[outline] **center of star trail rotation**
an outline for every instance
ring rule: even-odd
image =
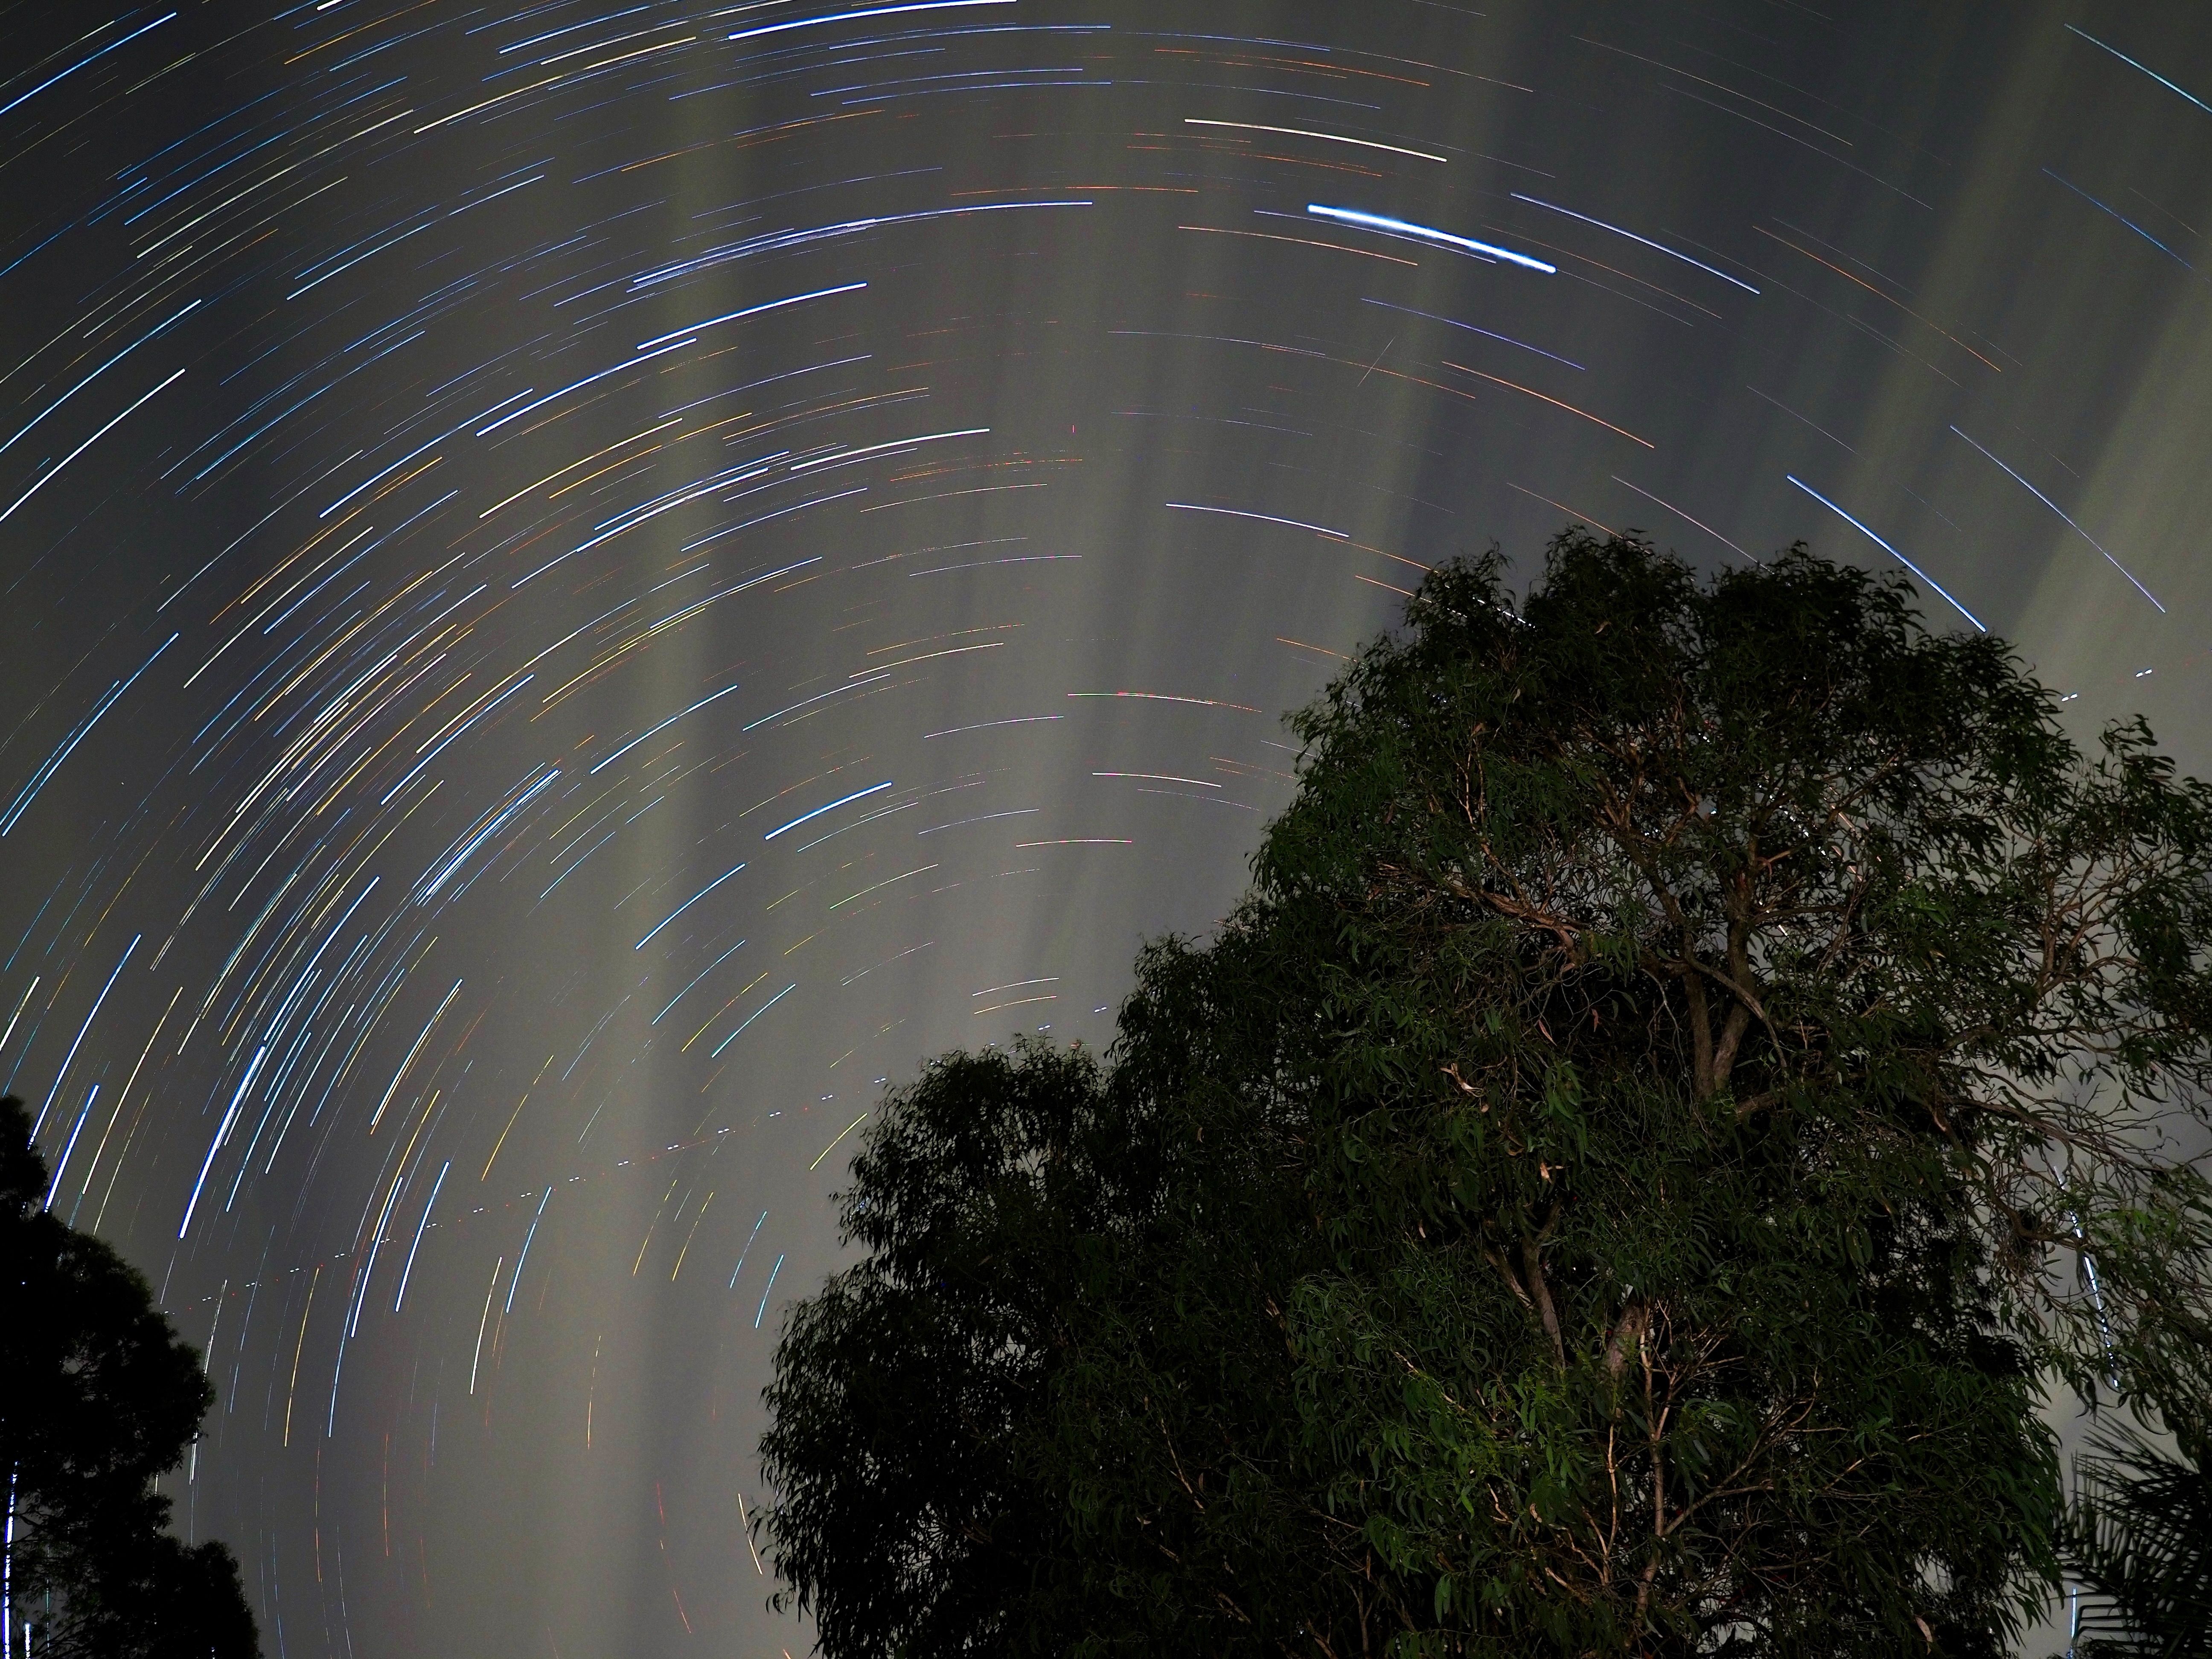
[[[1711,567],[1790,544],[1913,577],[1931,620],[2014,639],[2085,730],[2139,709],[2201,771],[2206,401],[2212,41],[2180,4],[1963,6],[1290,4],[369,3],[62,6],[0,7],[0,559],[11,624],[0,757],[0,1075],[33,1109],[58,1213],[117,1244],[205,1355],[220,1399],[190,1467],[164,1480],[184,1531],[235,1546],[269,1651],[287,1655],[800,1652],[810,1633],[763,1610],[753,1449],[780,1310],[840,1262],[830,1198],[884,1086],[941,1051],[1029,1035],[1103,1045],[1142,938],[1212,925],[1298,763],[1281,721],[1395,617],[1426,566],[1498,541],[1524,570],[1566,523],[1644,532]]]

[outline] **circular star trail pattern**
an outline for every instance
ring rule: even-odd
[[[1279,718],[1394,617],[1425,564],[1498,541],[1525,561],[1566,522],[1647,532],[1711,568],[1790,543],[1914,578],[1934,622],[2014,637],[2087,730],[2138,709],[2202,764],[2212,43],[2185,5],[1442,4],[676,3],[16,3],[0,9],[0,562],[9,629],[0,793],[0,1073],[36,1112],[58,1211],[125,1250],[207,1359],[221,1399],[189,1466],[165,1481],[185,1529],[234,1542],[272,1654],[772,1654],[809,1638],[768,1613],[744,1521],[763,1498],[750,1452],[778,1319],[839,1261],[830,1195],[885,1084],[952,1045],[1107,1040],[1139,939],[1222,915],[1297,759]]]

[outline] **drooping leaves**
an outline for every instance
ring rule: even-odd
[[[1641,543],[1568,535],[1517,611],[1495,559],[1446,567],[1296,726],[1307,744],[1297,800],[1267,830],[1249,898],[1209,944],[1148,950],[1104,1073],[1037,1051],[944,1063],[896,1099],[856,1168],[847,1230],[871,1255],[793,1317],[771,1394],[777,1559],[836,1653],[1011,1650],[1460,1654],[2003,1652],[2057,1571],[2057,1458],[2037,1408],[2045,1376],[2089,1393],[2109,1373],[2206,1398],[2207,1186],[2157,1138],[2172,1114],[2203,1119],[2212,1061],[2212,797],[2123,726],[2084,758],[2002,641],[1927,632],[1901,587],[1793,551],[1706,583]],[[991,1403],[933,1434],[895,1376]],[[872,1624],[826,1613],[863,1583]]]

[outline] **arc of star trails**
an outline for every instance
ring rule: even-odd
[[[143,933],[134,936],[100,991],[57,1073],[53,1086],[42,1107],[31,1132],[33,1139],[37,1136],[60,1090],[79,1048],[113,985],[143,937]]]
[[[809,1167],[810,1173],[818,1169],[822,1163],[837,1146],[872,1114],[864,1112],[836,1136]]]
[[[95,1082],[91,1085],[84,1105],[57,1162],[49,1189],[41,1207],[51,1212],[64,1180],[68,1164],[82,1129],[98,1097],[100,1085]]]
[[[744,1020],[710,1053],[709,1059],[716,1058],[750,1025],[797,988],[794,982],[777,994]]]
[[[925,739],[1010,725],[1046,722],[1061,720],[1064,716],[1057,714],[1048,714],[1004,719],[925,733]]]
[[[1843,508],[1791,475],[1785,474],[1788,482],[1844,520],[1888,552],[1914,574],[1924,581],[1948,602],[1979,631],[1986,633],[1987,628],[1950,593],[1876,532]]]
[[[748,866],[742,862],[709,884],[666,917],[637,942],[633,950],[640,950],[654,937],[702,897]]]
[[[133,684],[180,635],[173,633],[131,677],[112,686],[92,711],[40,769],[0,817],[0,837],[4,837],[29,808],[45,786],[103,717],[126,694]]]
[[[4,114],[69,76],[169,21],[173,21],[180,14],[171,11],[97,51],[26,91],[0,107],[0,116]]]
[[[671,716],[612,752],[590,769],[590,775],[594,775],[628,752],[690,714],[741,689],[738,684],[732,685],[702,699],[676,714]]]
[[[2033,495],[2093,547],[2130,581],[2161,614],[2166,614],[2166,608],[2134,574],[2055,502],[2010,466],[1953,424],[1949,429]]]
[[[736,1267],[730,1279],[728,1288],[733,1290],[738,1277],[741,1274],[743,1267],[751,1244],[767,1218],[769,1211],[763,1209],[742,1250]]]
[[[906,3],[856,9],[765,25],[732,33],[726,39],[734,41],[837,22],[921,11],[1014,3],[1014,0],[906,0]]]
[[[2148,76],[2206,112],[2212,113],[2212,106],[2142,64],[2069,23],[2063,26],[2067,30]]]
[[[404,1269],[394,1304],[395,1314],[400,1311],[415,1261],[444,1180],[451,1167],[451,1160],[447,1159],[441,1169],[422,1216]]]
[[[832,903],[829,908],[833,912],[844,905],[902,880],[940,868],[940,864],[932,863],[874,884]]]
[[[1349,532],[1287,518],[1247,510],[1200,505],[1171,501],[1162,504],[1169,509],[1218,514],[1260,520],[1306,530],[1336,539],[1349,539]]]
[[[1613,480],[1687,522],[1729,546],[1735,552],[1756,563],[1762,562],[1747,550],[1720,532],[1678,507],[1618,475],[1610,475]]]
[[[510,1288],[503,1307],[503,1314],[511,1313],[514,1298],[537,1229],[550,1200],[552,1187],[549,1184],[541,1198],[527,1233],[514,1273],[510,1280]]]
[[[888,671],[883,671],[866,679],[855,678],[847,684],[800,701],[768,715],[763,716],[740,728],[741,732],[746,732],[805,707],[849,691],[879,684],[882,679],[888,678]]]
[[[688,335],[696,335],[698,331],[817,299],[867,289],[868,283],[861,281],[772,301],[731,312],[640,342],[636,349],[641,352]]]
[[[2195,270],[2194,265],[2159,239],[2101,199],[2078,186],[2046,166],[2041,169],[2045,175],[2108,216],[2182,266],[2185,270]]]
[[[784,1254],[779,1254],[763,1295],[754,1324],[756,1331],[759,1328],[775,1282],[785,1259]]]
[[[1396,145],[1310,130],[1231,120],[1186,117],[1184,124],[1205,127],[1232,129],[1308,137],[1382,151],[1440,163],[1449,162],[1447,156]]]
[[[1512,199],[1563,215],[1623,237],[1698,269],[1754,295],[1759,295],[1761,290],[1729,274],[1659,242],[1592,216],[1516,191],[1510,192]]]
[[[1487,337],[1528,351],[1581,372],[1586,372],[1585,366],[1508,336],[1451,318],[1375,298],[1363,296],[1363,303],[1441,323]]]
[[[1133,690],[1111,690],[1108,691],[1071,691],[1066,695],[1070,698],[1096,698],[1134,699],[1233,709],[1241,712],[1257,714],[1262,712],[1255,707],[1234,703],[1228,701],[1177,695]]]
[[[858,791],[811,811],[766,834],[763,840],[771,841],[787,831],[842,805],[892,787],[892,780],[884,781]]]
[[[195,298],[167,320],[113,356],[52,401],[27,423],[0,445],[0,454],[3,453],[79,392],[125,357],[159,335],[204,302]]]
[[[1402,235],[1498,259],[1545,274],[1556,274],[1557,267],[1542,260],[1500,246],[1436,228],[1392,217],[1356,210],[1317,204],[1308,204],[1308,214],[1356,226]]]
[[[649,1023],[655,1024],[682,1000],[684,995],[730,956],[746,944],[747,940],[742,939],[712,962],[687,984]]]
[[[105,423],[61,461],[43,474],[0,514],[0,522],[3,522],[108,431],[185,373],[185,368],[179,368]]]
[[[368,1132],[373,1135],[415,1060],[418,1056],[437,1024],[456,997],[465,981],[458,977],[456,981],[429,1019],[398,1069],[369,1122]]]
[[[691,338],[687,335],[649,350],[640,347],[638,354],[608,368],[588,374],[515,410],[476,430],[474,435],[480,438],[580,387],[632,368],[649,358],[658,356],[691,343]]]
[[[177,1236],[179,1241],[185,1237],[213,1162],[235,1125],[242,1101],[258,1075],[269,1051],[266,1044],[258,1048],[210,1147],[189,1199]]]
[[[787,470],[794,475],[831,464],[841,465],[887,451],[897,450],[924,443],[967,436],[988,434],[993,429],[988,427],[977,427],[891,440],[855,448],[840,448],[825,454],[793,462]]]

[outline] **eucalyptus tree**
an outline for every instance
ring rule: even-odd
[[[1150,947],[1107,1066],[1035,1049],[942,1061],[893,1098],[856,1164],[844,1219],[865,1255],[786,1327],[763,1452],[783,1496],[765,1522],[781,1573],[832,1653],[1838,1654],[2001,1654],[2055,1585],[2062,1494],[2044,1391],[2128,1383],[2212,1399],[2212,1201],[2172,1132],[2206,1122],[2212,1054],[2212,791],[2176,775],[2140,723],[2112,726],[2086,755],[2061,729],[2056,702],[1997,639],[1927,629],[1904,586],[1792,550],[1706,581],[1642,542],[1567,534],[1517,605],[1497,557],[1445,566],[1295,726],[1305,745],[1296,799],[1266,831],[1248,898],[1210,941]]]

